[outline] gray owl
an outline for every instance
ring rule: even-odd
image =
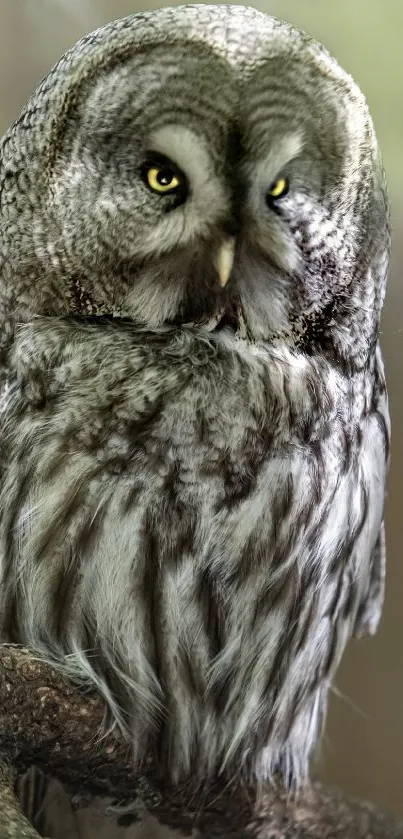
[[[179,7],[134,15],[95,31],[69,50],[38,88],[1,143],[0,341],[1,345],[0,624],[2,638],[27,645],[79,683],[99,690],[132,747],[136,762],[153,750],[172,779],[219,774],[266,779],[281,771],[288,783],[302,783],[323,724],[328,691],[349,637],[376,630],[382,606],[385,555],[382,520],[389,437],[388,407],[378,338],[389,252],[389,221],[383,171],[366,100],[352,80],[320,45],[293,27],[247,8],[221,5]]]

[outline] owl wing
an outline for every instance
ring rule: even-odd
[[[368,590],[365,599],[362,600],[356,617],[353,634],[358,638],[368,635],[374,635],[377,630],[381,615],[383,606],[385,586],[386,550],[384,522],[382,522],[379,534],[370,561],[370,570]]]
[[[385,529],[383,520],[369,561],[368,587],[365,595],[361,600],[356,617],[353,633],[356,637],[375,634],[380,620],[383,605],[385,588],[386,552]],[[384,459],[383,464],[384,468],[383,481],[385,478],[389,463],[390,435],[390,419],[383,361],[379,344],[374,359],[372,417],[377,421],[379,434],[379,444],[383,447]],[[384,494],[384,483],[380,491]]]

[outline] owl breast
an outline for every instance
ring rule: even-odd
[[[174,777],[189,772],[196,758],[200,773],[243,764],[265,776],[287,764],[295,777],[303,776],[322,721],[328,686],[369,590],[373,554],[381,527],[387,429],[383,388],[374,394],[374,381],[384,381],[377,356],[378,378],[371,371],[348,378],[322,358],[306,358],[285,346],[258,348],[225,331],[207,336],[190,329],[145,333],[125,326],[89,327],[40,320],[22,329],[15,343],[13,365],[18,373],[9,383],[4,404],[7,470],[1,501],[2,591],[3,634],[53,658],[69,675],[102,691],[112,714],[130,738],[138,758],[157,740]]]

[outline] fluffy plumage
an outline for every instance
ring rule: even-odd
[[[71,677],[100,689],[139,760],[152,748],[173,777],[222,771],[268,777],[280,769],[288,780],[302,781],[323,721],[328,690],[349,636],[376,630],[383,599],[384,551],[382,521],[389,432],[387,401],[378,337],[389,251],[388,213],[383,174],[373,127],[362,93],[321,46],[292,27],[250,9],[228,6],[193,6],[135,15],[97,30],[68,52],[42,83],[1,143],[1,394],[0,593],[2,634],[57,662]],[[144,165],[162,154],[177,167],[186,186],[184,194],[155,194],[144,180]],[[229,283],[221,288],[216,267],[220,245],[230,237],[236,241],[234,264]],[[271,183],[285,177],[289,191],[276,201],[267,200]]]

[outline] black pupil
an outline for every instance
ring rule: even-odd
[[[160,170],[157,175],[157,180],[160,185],[164,187],[170,185],[174,178],[174,174],[172,170],[166,168]]]

